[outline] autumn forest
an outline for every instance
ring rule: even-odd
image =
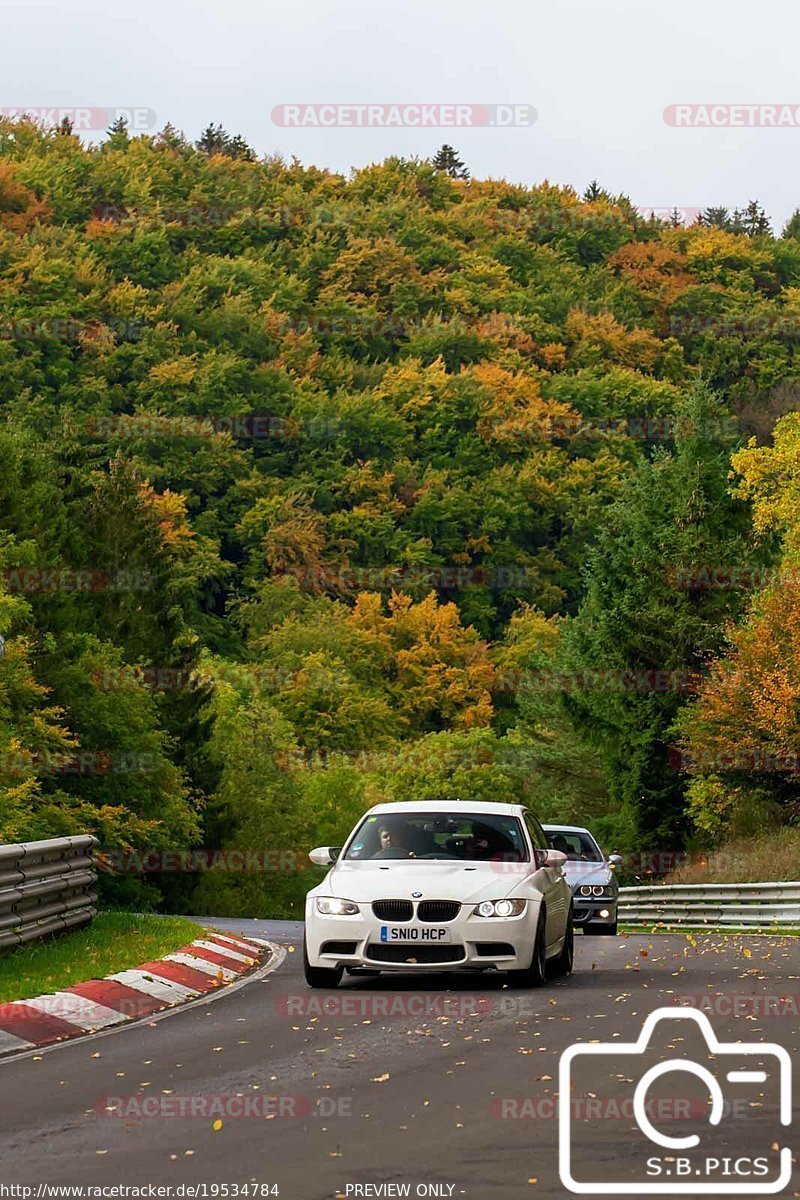
[[[196,143],[169,126],[158,136],[130,136],[122,123],[93,146],[60,129],[0,119],[0,841],[95,832],[109,861],[103,887],[116,902],[222,915],[296,915],[310,870],[150,872],[135,865],[151,851],[227,848],[292,860],[317,844],[338,843],[366,806],[386,799],[526,799],[543,819],[590,823],[609,850],[715,850],[741,838],[781,840],[800,824],[800,359],[800,214],[776,231],[756,202],[704,211],[698,221],[649,216],[612,190],[473,179],[452,150],[427,161],[393,158],[340,176],[297,161],[258,157],[242,139],[212,125]]]

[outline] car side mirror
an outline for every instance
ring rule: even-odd
[[[623,863],[623,857],[617,853],[613,853],[609,856],[608,861],[609,865],[613,868],[617,867]]]
[[[563,866],[567,861],[567,855],[560,851],[553,849],[537,851],[537,865],[540,867],[547,867],[555,869],[563,868]]]
[[[309,852],[309,860],[315,865],[320,866],[329,866],[336,862],[341,851],[341,847],[334,847],[327,846],[316,848]]]

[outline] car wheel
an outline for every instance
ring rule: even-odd
[[[612,924],[587,924],[584,928],[584,933],[593,936],[617,936],[617,921]]]
[[[306,982],[309,987],[317,989],[334,989],[338,987],[343,975],[343,968],[322,968],[311,966],[308,960],[307,947],[304,941],[304,973]]]
[[[568,976],[572,973],[574,958],[574,936],[573,913],[572,907],[570,907],[562,950],[555,961],[553,966],[554,974],[562,976]]]
[[[530,987],[538,987],[544,984],[546,977],[547,962],[546,957],[546,943],[545,916],[544,912],[540,911],[533,951],[532,963],[529,968],[509,972],[510,980],[519,986]]]

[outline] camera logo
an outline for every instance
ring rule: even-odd
[[[572,1193],[593,1195],[773,1195],[787,1187],[792,1175],[792,1150],[774,1140],[778,1132],[773,1124],[765,1146],[764,1120],[773,1113],[779,1126],[791,1125],[791,1059],[785,1047],[771,1043],[720,1042],[704,1013],[691,1009],[660,1008],[648,1016],[636,1043],[575,1043],[562,1054],[559,1071],[559,1165],[562,1184]],[[606,1089],[616,1090],[622,1104],[628,1096],[634,1084],[632,1111],[637,1128],[632,1129],[624,1157],[614,1152],[602,1128],[603,1106],[583,1099],[607,1094]],[[751,1136],[762,1139],[752,1154],[745,1154],[749,1119]],[[685,1121],[683,1130],[664,1130],[668,1119]],[[613,1178],[597,1179],[607,1169],[613,1172]],[[663,1057],[677,1050],[686,1057]]]

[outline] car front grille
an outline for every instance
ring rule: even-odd
[[[419,920],[424,922],[441,923],[451,921],[457,917],[461,907],[459,902],[448,900],[424,900],[417,905],[417,916]]]
[[[368,944],[365,957],[370,960],[394,963],[408,963],[412,965],[423,965],[456,962],[463,960],[465,956],[465,950],[462,946],[448,945],[413,945]]]
[[[379,900],[372,903],[373,914],[380,920],[395,922],[406,922],[411,920],[413,916],[413,906],[410,900]]]

